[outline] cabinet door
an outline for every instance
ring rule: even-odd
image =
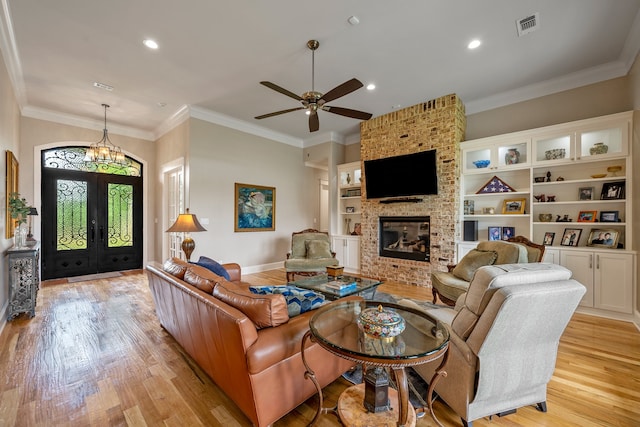
[[[594,304],[596,308],[631,314],[633,309],[632,306],[633,264],[634,258],[632,254],[623,254],[611,252],[595,253],[595,275],[594,279],[595,287],[595,295]]]
[[[575,133],[571,132],[558,135],[547,135],[535,136],[533,139],[533,148],[532,146],[534,164],[544,164],[546,165],[569,162],[574,160],[576,156],[575,149]]]
[[[587,290],[581,301],[580,305],[587,307],[594,307],[594,288],[593,275],[594,255],[592,252],[580,251],[562,251],[560,256],[561,260],[561,265],[572,271],[573,275],[573,278],[585,286]]]
[[[554,249],[546,248],[545,251],[542,262],[545,263],[560,264],[560,251],[556,249]]]
[[[336,258],[341,266],[345,266],[346,246],[346,237],[333,237],[332,242],[333,250],[336,254]]]
[[[360,258],[360,239],[356,237],[351,238],[346,238],[345,259],[345,270],[351,272],[358,273],[360,270],[359,262]]]

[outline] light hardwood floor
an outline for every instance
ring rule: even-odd
[[[24,315],[7,324],[0,338],[0,426],[101,426],[106,425],[155,426],[248,426],[249,422],[239,410],[193,362],[158,324],[145,275],[138,271],[115,278],[68,284],[63,281],[44,283],[39,293],[36,318],[28,319]],[[532,408],[523,408],[508,417],[476,420],[474,426],[640,426],[640,333],[632,324],[576,314],[561,339],[556,371],[548,387],[548,411],[545,415]],[[313,415],[318,401],[314,396],[276,423],[275,427],[306,425]],[[424,289],[388,282],[381,286],[381,291],[420,299],[430,299],[430,292]],[[243,277],[255,284],[278,284],[284,282],[285,274],[282,269]],[[436,402],[435,411],[445,426],[460,426],[459,418],[444,404]],[[332,405],[349,383],[339,378],[324,390],[328,405]],[[339,422],[333,414],[321,416],[318,426],[340,426]],[[436,425],[428,416],[418,420],[417,427]]]

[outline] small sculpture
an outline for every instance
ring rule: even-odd
[[[562,219],[560,215],[557,215],[556,222],[572,222],[572,219],[570,219],[568,214],[566,214],[562,217]]]
[[[546,178],[546,182],[551,182],[551,173],[549,170],[546,174],[547,180]]]
[[[564,181],[565,179],[561,176],[560,176],[555,180],[558,181]]]
[[[544,202],[546,201],[544,193],[539,195],[534,195],[534,199],[535,198],[537,202]]]
[[[546,195],[547,202],[555,202],[555,197],[557,196],[553,195],[548,195],[547,197]]]

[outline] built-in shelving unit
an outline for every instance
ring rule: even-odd
[[[345,269],[344,271],[350,273],[359,273],[360,269],[360,235],[356,233],[361,223],[361,166],[360,162],[345,163],[347,164],[338,165],[338,196],[337,205],[339,222],[337,227],[338,233],[332,237],[333,248],[340,263]]]
[[[632,112],[628,112],[476,140],[462,142],[461,208],[460,217],[462,221],[477,221],[478,241],[488,240],[490,227],[515,227],[515,235],[522,235],[537,243],[547,244],[545,261],[561,264],[572,270],[575,278],[587,286],[588,291],[582,302],[582,308],[593,308],[600,314],[604,311],[631,314],[635,276],[636,253],[632,244],[632,204],[629,196],[632,192],[631,132]],[[494,175],[516,191],[476,194]],[[503,213],[505,201],[516,200],[524,204],[524,211],[515,213]],[[459,259],[476,245],[477,241],[460,241],[457,246]],[[615,237],[615,243],[601,244],[598,238],[601,229]],[[569,244],[569,234],[572,229],[578,237]],[[566,218],[571,221],[557,221]]]

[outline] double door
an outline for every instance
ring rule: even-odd
[[[106,272],[142,268],[142,220],[142,177],[137,177],[68,170],[43,168],[42,185],[42,279],[50,279]]]

